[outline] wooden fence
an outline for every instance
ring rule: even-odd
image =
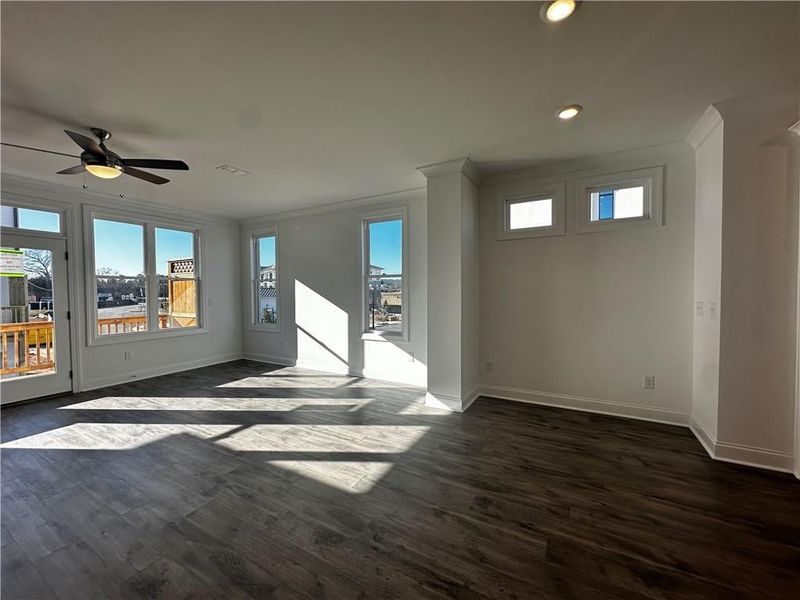
[[[44,371],[55,367],[54,337],[54,324],[51,320],[40,322],[10,323],[0,324],[0,351],[2,355],[2,361],[0,365],[0,374],[19,374]]]

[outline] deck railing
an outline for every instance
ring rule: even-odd
[[[140,331],[146,331],[147,327],[147,317],[143,315],[127,316],[99,318],[97,321],[97,331],[98,335],[103,335],[125,333]],[[167,328],[167,315],[159,315],[160,324],[161,328]]]
[[[54,322],[48,321],[40,322],[8,323],[0,323],[0,351],[2,359],[0,363],[0,374],[20,374],[47,370],[55,367],[54,338]]]

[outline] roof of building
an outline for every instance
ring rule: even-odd
[[[262,298],[277,298],[277,289],[273,287],[262,287],[260,289],[259,296]]]

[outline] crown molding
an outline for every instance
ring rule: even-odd
[[[118,209],[131,210],[152,214],[156,216],[181,217],[201,222],[214,222],[226,224],[236,224],[237,220],[225,216],[187,209],[129,197],[122,199],[115,195],[89,190],[80,189],[55,183],[3,172],[1,175],[0,186],[5,197],[10,200],[14,197],[23,198],[27,197],[44,199],[72,205],[90,204],[110,207]]]
[[[463,157],[457,159],[423,166],[416,168],[427,178],[435,177],[447,174],[458,173],[463,173],[475,186],[479,185],[480,179],[480,174],[474,163],[467,157]]]
[[[722,116],[714,105],[709,105],[704,113],[696,123],[685,139],[691,146],[696,151],[723,120]]]
[[[240,227],[244,230],[249,230],[292,218],[314,215],[336,211],[360,209],[366,207],[379,207],[383,205],[401,203],[424,196],[426,187],[419,187],[363,197],[320,205],[265,214],[256,217],[244,218],[239,220]]]
[[[789,126],[789,131],[791,131],[800,136],[800,121],[799,121],[790,127]]]

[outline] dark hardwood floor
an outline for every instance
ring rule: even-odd
[[[2,599],[69,598],[454,598],[597,599],[800,598],[800,484],[793,477],[711,461],[689,432],[681,428],[482,398],[464,415],[424,408],[421,389],[241,361],[2,410]]]

